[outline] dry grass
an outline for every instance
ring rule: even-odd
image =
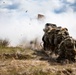
[[[0,74],[3,75],[7,75],[5,74],[10,75],[47,75],[45,74],[49,75],[50,72],[49,71],[50,67],[49,69],[49,64],[44,61],[30,60],[7,60],[9,61],[4,61],[4,63],[0,65]],[[1,62],[2,62],[2,61],[1,60]]]
[[[33,60],[16,60],[14,59],[12,60],[0,61],[0,75],[76,75],[76,67],[75,69],[76,65],[76,64],[61,65],[50,65],[47,61]]]
[[[22,53],[23,49],[19,47],[0,47],[0,54],[7,53],[14,53],[18,51],[21,51]]]
[[[11,60],[11,58],[9,59],[4,58],[4,56],[2,56],[2,60],[0,57],[0,75],[76,75],[76,63],[62,65],[55,62],[50,61],[49,63],[48,60],[40,60],[40,58],[45,56],[46,57],[44,54],[38,51],[27,49],[23,49],[16,47],[4,47],[6,48],[2,47],[4,48],[0,48],[0,54],[6,53],[10,55],[10,54],[15,53],[13,54],[19,53],[18,59],[17,60],[14,56]],[[7,58],[9,58],[8,56]]]
[[[34,51],[28,48],[29,49],[25,49],[17,47],[0,47],[0,59],[7,59],[11,58],[20,59],[31,59],[35,58],[35,55],[33,55]]]

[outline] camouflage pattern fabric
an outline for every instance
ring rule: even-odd
[[[73,61],[74,63],[75,59],[76,52],[75,47],[75,40],[71,37],[69,37],[65,39],[59,44],[59,57],[56,59],[59,61],[67,59],[70,61]]]
[[[59,61],[67,59],[70,61],[75,61],[76,49],[76,40],[75,40],[71,37],[69,35],[68,29],[67,28],[57,27],[55,24],[47,23],[45,26],[44,30],[43,28],[44,34],[42,38],[44,50],[49,50],[55,53],[56,54],[60,55],[59,56],[57,59],[57,61]]]
[[[54,43],[54,39],[55,27],[58,27],[55,25],[49,24],[47,23],[45,27],[46,28],[42,30],[45,32],[43,36],[42,41],[44,42],[43,47],[44,45],[44,50],[51,50],[49,49],[53,48],[54,44],[52,43]]]

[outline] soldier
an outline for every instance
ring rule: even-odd
[[[59,55],[57,59],[58,62],[60,62],[67,59],[67,60],[75,62],[73,61],[75,61],[76,49],[76,40],[75,40],[71,37],[69,36],[68,29],[66,28],[58,27],[54,24],[47,23],[45,26],[45,29],[42,30],[45,32],[43,36],[42,41],[44,42],[43,47],[44,45],[44,50],[49,50],[53,52],[54,52],[54,53]]]
[[[50,50],[49,46],[50,48],[49,39],[48,41],[48,37],[45,33],[42,38],[44,50],[47,50],[49,48]]]
[[[63,60],[68,59],[70,61],[75,62],[76,49],[75,51],[76,47],[75,49],[75,40],[71,37],[69,35],[69,37],[63,40],[59,45],[59,57],[57,59],[58,62],[65,61]]]
[[[56,30],[54,42],[55,46],[59,44],[60,44],[61,41],[69,36],[69,34],[67,28],[59,28]]]
[[[44,28],[43,30],[45,33],[42,39],[43,43],[44,41],[43,47],[44,45],[44,50],[48,49],[49,51],[51,49],[51,45],[54,44],[52,42],[54,38],[53,37],[55,29],[57,26],[54,24],[47,23],[45,26],[45,30]]]
[[[54,36],[55,36],[54,39],[55,51],[56,55],[57,54],[57,50],[58,46],[61,42],[62,40],[66,39],[69,35],[67,28],[64,28],[58,27]]]

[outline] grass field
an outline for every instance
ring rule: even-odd
[[[29,49],[25,49],[17,47],[1,47],[0,50],[0,75],[76,75],[76,63],[67,64],[63,65],[55,62],[56,61],[49,60],[48,56],[43,53],[40,51],[35,50],[31,50],[29,47]],[[44,59],[41,60],[41,58],[43,58],[44,56]]]

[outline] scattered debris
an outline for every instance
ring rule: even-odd
[[[45,16],[41,14],[38,14],[37,19],[40,20],[45,18]]]

